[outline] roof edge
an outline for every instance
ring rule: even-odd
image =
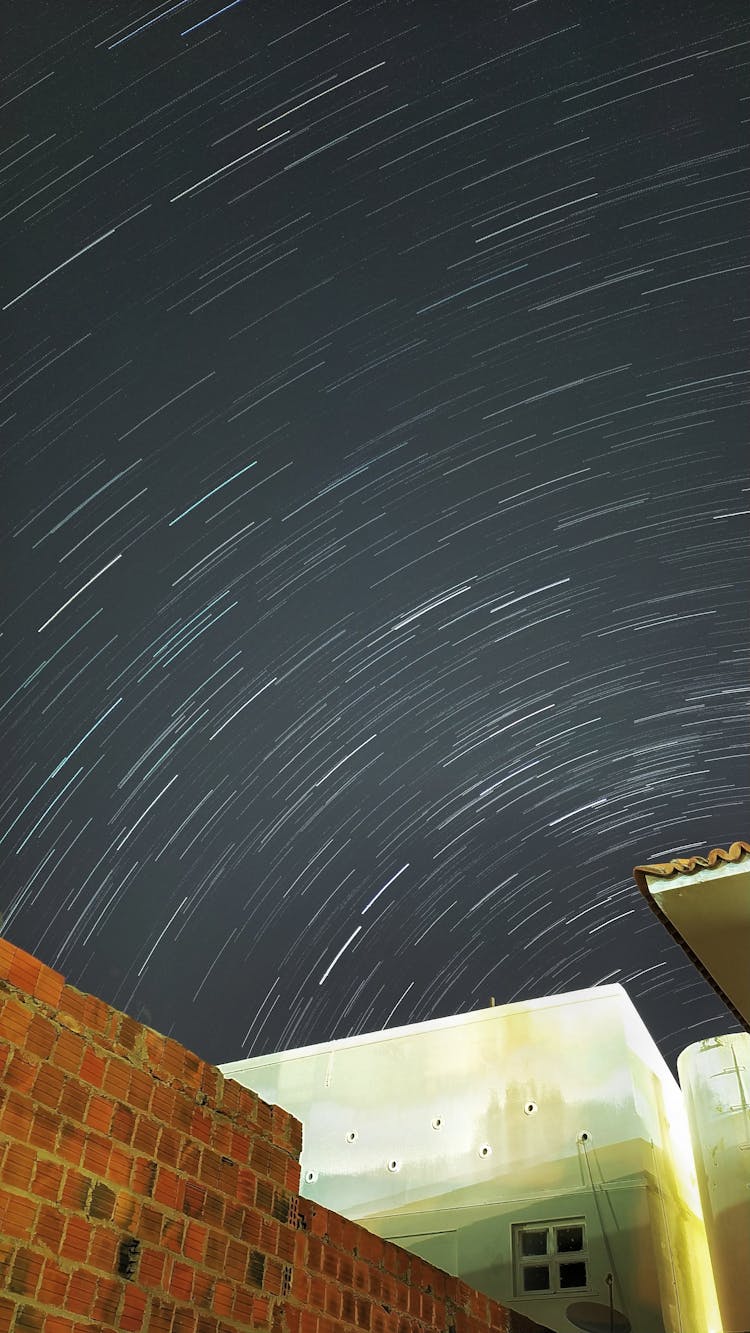
[[[688,858],[676,858],[668,862],[639,865],[634,870],[634,876],[641,874],[666,878],[674,874],[689,874],[705,868],[713,868],[722,863],[738,862],[744,855],[750,855],[750,843],[743,841],[734,841],[726,852],[722,847],[713,849],[705,856],[696,856]]]
[[[744,1015],[740,1012],[696,954],[692,950],[653,897],[646,876],[668,878],[673,875],[694,873],[699,869],[714,868],[722,864],[735,863],[750,855],[750,843],[740,840],[732,843],[727,851],[720,848],[713,849],[704,857],[676,858],[669,862],[643,865],[634,868],[633,877],[642,895],[657,918],[691,961],[693,965],[716,993],[745,1032],[750,1032],[750,1024]]]

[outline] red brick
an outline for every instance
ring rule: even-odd
[[[288,1330],[288,1333],[300,1333],[301,1310],[292,1305],[287,1304],[285,1308],[285,1317]]]
[[[26,1036],[25,1046],[27,1053],[43,1060],[49,1059],[57,1038],[57,1029],[52,1021],[37,1012],[33,1017]]]
[[[236,1282],[243,1282],[247,1268],[249,1253],[248,1246],[237,1241],[229,1241],[224,1262],[224,1273]]]
[[[42,1256],[28,1248],[22,1247],[17,1251],[7,1279],[7,1290],[23,1297],[34,1297],[40,1280],[43,1263]]]
[[[221,1174],[221,1156],[207,1146],[202,1153],[199,1172],[199,1179],[208,1186],[216,1188],[220,1186]]]
[[[125,1288],[122,1311],[120,1315],[119,1325],[124,1333],[137,1333],[143,1327],[145,1310],[147,1301],[147,1293],[128,1283]]]
[[[187,1051],[171,1038],[165,1037],[161,1055],[159,1071],[161,1078],[175,1080],[183,1075]]]
[[[233,1130],[231,1124],[224,1120],[218,1120],[212,1116],[211,1139],[211,1146],[223,1156],[236,1160],[232,1151]]]
[[[31,1191],[34,1195],[50,1201],[56,1201],[59,1196],[62,1184],[64,1169],[62,1164],[48,1160],[38,1159],[36,1165]]]
[[[69,1276],[54,1259],[45,1259],[41,1281],[37,1294],[37,1298],[40,1304],[60,1307],[64,1307]]]
[[[86,995],[67,983],[62,990],[58,1006],[59,1012],[70,1017],[83,1027],[85,1023],[85,1009]]]
[[[60,1256],[80,1264],[85,1263],[87,1259],[92,1227],[89,1222],[79,1217],[71,1217],[67,1223],[64,1236],[60,1248]]]
[[[30,1239],[38,1206],[36,1202],[21,1195],[12,1193],[5,1190],[0,1190],[0,1232],[6,1236],[21,1239]]]
[[[44,1327],[44,1333],[76,1333],[76,1326],[73,1321],[57,1315],[46,1314],[45,1318]]]
[[[161,1132],[158,1143],[156,1155],[159,1162],[168,1166],[177,1167],[180,1157],[181,1137],[175,1130],[165,1127]],[[184,1171],[185,1167],[181,1165],[180,1170]],[[152,1105],[152,1112],[156,1109]]]
[[[55,1254],[60,1253],[60,1242],[65,1226],[65,1219],[58,1209],[48,1204],[43,1204],[40,1209],[36,1224],[35,1235],[35,1240]]]
[[[28,1136],[29,1143],[45,1151],[50,1153],[54,1150],[59,1129],[59,1119],[54,1113],[42,1107],[37,1107],[33,1114]]]
[[[0,937],[0,979],[7,980],[9,976],[9,971],[15,956],[18,951],[16,947],[10,943],[7,939]]]
[[[58,1155],[65,1161],[74,1165],[80,1165],[82,1160],[86,1141],[82,1128],[70,1122],[64,1122],[61,1129],[58,1150]]]
[[[85,1046],[82,1036],[62,1028],[57,1038],[53,1053],[53,1062],[59,1068],[70,1074],[78,1074],[82,1062]]]
[[[207,1192],[196,1181],[188,1180],[185,1184],[185,1188],[183,1205],[185,1213],[189,1216],[199,1218],[203,1216]]]
[[[122,1190],[117,1193],[112,1219],[113,1224],[119,1229],[134,1233],[137,1232],[141,1209],[140,1202],[128,1191]]]
[[[159,1124],[144,1116],[139,1116],[136,1123],[132,1144],[133,1148],[151,1157],[154,1153],[160,1130]]]
[[[197,1315],[193,1310],[187,1307],[183,1307],[175,1310],[172,1327],[172,1333],[195,1333],[197,1321]]]
[[[59,973],[47,967],[43,967],[37,980],[34,992],[35,998],[53,1007],[58,1006],[65,982],[64,977]]]
[[[90,1177],[85,1175],[74,1167],[70,1167],[66,1170],[60,1201],[61,1205],[68,1210],[82,1210],[86,1207],[92,1184]]]
[[[244,1325],[250,1324],[252,1317],[252,1293],[245,1288],[240,1287],[235,1291],[234,1295],[232,1315],[237,1324]],[[286,1312],[287,1321],[289,1329],[292,1330],[292,1325],[289,1319],[289,1307],[287,1307]]]
[[[143,1026],[142,1031],[146,1054],[147,1063],[156,1070],[160,1070],[162,1061],[166,1038],[152,1029]]]
[[[153,1241],[158,1241],[161,1233],[162,1219],[162,1214],[156,1209],[145,1204],[143,1204],[140,1211],[139,1234],[144,1240]]]
[[[84,1052],[81,1063],[80,1075],[83,1083],[100,1090],[103,1084],[106,1063],[103,1057],[96,1054],[91,1048],[87,1047]]]
[[[98,1226],[93,1229],[89,1247],[88,1264],[94,1269],[108,1273],[116,1272],[119,1237],[106,1226]]]
[[[8,1239],[0,1240],[0,1289],[4,1289],[6,1273],[16,1253],[16,1242]]]
[[[198,1263],[203,1261],[205,1253],[207,1238],[207,1228],[198,1222],[190,1220],[186,1227],[183,1247],[183,1251],[186,1257]]]
[[[33,1105],[29,1100],[14,1092],[9,1092],[0,1119],[0,1134],[4,1135],[10,1140],[23,1142],[27,1140],[31,1131],[33,1118]]]
[[[138,1276],[139,1284],[149,1289],[162,1287],[166,1260],[166,1256],[157,1249],[148,1246],[143,1252],[139,1263]]]
[[[157,1298],[152,1298],[151,1302],[148,1325],[149,1333],[169,1333],[174,1312],[174,1307],[171,1303],[162,1301]]]
[[[193,1277],[193,1270],[186,1264],[176,1260],[173,1261],[168,1283],[168,1291],[178,1300],[189,1301],[192,1293]]]
[[[215,1284],[213,1298],[213,1310],[219,1316],[228,1316],[232,1314],[233,1296],[233,1289],[231,1284],[227,1281],[222,1279],[218,1279]]]
[[[83,1122],[88,1104],[91,1096],[90,1090],[83,1084],[69,1077],[64,1084],[60,1099],[59,1110],[62,1117],[79,1123]]]
[[[38,1062],[29,1058],[26,1054],[17,1049],[12,1056],[6,1069],[5,1080],[6,1085],[22,1093],[29,1094],[40,1069]]]
[[[325,1301],[327,1284],[325,1280],[322,1276],[316,1275],[310,1278],[309,1294],[310,1304],[319,1311],[325,1309]]]
[[[20,1333],[41,1333],[44,1318],[44,1314],[34,1306],[24,1304],[17,1307],[15,1329]]]
[[[43,1064],[39,1069],[34,1085],[34,1096],[37,1100],[50,1109],[54,1109],[59,1103],[63,1087],[65,1076],[62,1071],[49,1064]]]
[[[252,1145],[252,1139],[245,1133],[232,1129],[231,1133],[230,1154],[232,1158],[242,1165],[248,1162],[251,1151]]]
[[[162,1247],[173,1253],[183,1253],[183,1248],[185,1224],[182,1219],[165,1218],[162,1226],[161,1243]]]
[[[244,1091],[240,1084],[230,1078],[225,1080],[220,1092],[220,1104],[225,1113],[231,1115],[237,1114],[240,1110],[242,1102],[242,1095]]]
[[[117,1323],[117,1315],[122,1293],[122,1284],[113,1278],[99,1278],[96,1284],[94,1301],[91,1311],[92,1318],[97,1321],[102,1321],[110,1325]]]
[[[211,1122],[210,1117],[197,1109],[192,1113],[190,1131],[195,1138],[206,1144],[210,1143],[211,1133]]]
[[[211,1275],[203,1272],[196,1271],[194,1279],[193,1290],[193,1304],[204,1309],[209,1309],[211,1305],[215,1278]]]
[[[136,1194],[148,1197],[152,1197],[157,1169],[156,1164],[148,1158],[139,1156],[133,1164],[130,1183],[133,1190]]]
[[[257,1185],[257,1178],[253,1172],[248,1169],[242,1168],[238,1170],[238,1176],[235,1196],[239,1202],[252,1206],[255,1202]]]
[[[42,965],[37,959],[18,948],[16,948],[7,971],[7,978],[13,985],[27,994],[33,996],[35,986],[42,969]]]
[[[115,1104],[109,1131],[112,1138],[129,1145],[132,1141],[135,1128],[135,1114],[131,1108],[122,1103]]]
[[[0,1175],[5,1184],[20,1190],[28,1190],[34,1171],[36,1156],[34,1150],[25,1144],[10,1142]]]
[[[150,1106],[151,1115],[163,1125],[170,1125],[173,1109],[175,1102],[175,1093],[173,1089],[164,1084],[156,1083],[153,1088]]]
[[[110,1059],[105,1069],[101,1087],[109,1095],[119,1101],[124,1102],[128,1101],[134,1072],[130,1065],[118,1059]],[[145,1090],[147,1105],[150,1089],[147,1082]]]
[[[104,1096],[93,1096],[90,1100],[84,1119],[87,1126],[103,1134],[108,1134],[111,1124],[114,1111],[114,1103]]]
[[[223,1272],[226,1253],[229,1242],[227,1237],[217,1232],[211,1232],[208,1237],[206,1251],[205,1266],[215,1272]]]
[[[267,1325],[270,1321],[270,1303],[268,1298],[254,1296],[253,1300],[252,1321],[253,1325]],[[313,1315],[311,1327],[314,1329],[317,1325],[317,1319]]]
[[[132,1070],[130,1074],[127,1097],[122,1098],[141,1111],[148,1111],[153,1089],[153,1081],[149,1075],[139,1070]]]
[[[202,1150],[200,1146],[190,1141],[183,1141],[180,1146],[178,1158],[176,1165],[180,1173],[194,1178],[198,1178]]]
[[[92,1189],[88,1207],[89,1216],[93,1219],[98,1219],[104,1221],[109,1221],[113,1215],[116,1197],[113,1190],[102,1181],[95,1183]]]
[[[181,1208],[185,1195],[185,1182],[178,1177],[176,1173],[164,1167],[159,1167],[156,1178],[153,1194],[154,1199],[165,1206],[176,1210]]]
[[[185,1134],[189,1135],[194,1105],[194,1101],[185,1094],[177,1090],[174,1097],[171,1115],[171,1124],[173,1128],[181,1130]]]
[[[127,1153],[117,1146],[112,1146],[110,1150],[107,1174],[109,1179],[114,1185],[125,1186],[130,1183],[133,1165],[131,1157]]]
[[[84,1168],[94,1174],[101,1176],[106,1176],[111,1150],[111,1145],[107,1139],[99,1137],[90,1133],[86,1138],[83,1151],[82,1162]]]
[[[98,997],[89,994],[85,995],[84,1013],[84,1021],[87,1029],[100,1034],[109,1034],[110,1030],[116,1030],[115,1025],[110,1024],[113,1014],[112,1009],[102,1000]]]

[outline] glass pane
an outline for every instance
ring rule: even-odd
[[[543,1255],[547,1255],[547,1229],[542,1230],[523,1230],[521,1233],[521,1254],[525,1257]]]
[[[556,1237],[557,1253],[563,1253],[574,1252],[583,1250],[583,1227],[579,1225],[556,1227]]]
[[[560,1288],[565,1289],[585,1287],[587,1283],[586,1263],[583,1261],[573,1261],[560,1263]]]
[[[525,1292],[538,1291],[546,1291],[550,1289],[549,1270],[548,1265],[529,1265],[522,1268],[523,1278],[523,1288]]]

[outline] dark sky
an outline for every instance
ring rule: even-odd
[[[750,22],[741,2],[343,0],[327,7],[296,0],[94,5],[18,3],[6,45],[0,211],[3,465],[2,754],[0,905],[6,935],[92,991],[216,1061],[565,990],[622,981],[670,1061],[687,1043],[737,1026],[639,899],[632,865],[740,838],[747,806],[747,330]]]

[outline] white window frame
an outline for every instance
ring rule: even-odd
[[[541,1297],[558,1297],[590,1290],[590,1259],[588,1245],[586,1218],[579,1216],[525,1222],[512,1225],[512,1247],[515,1294],[517,1298],[535,1299]],[[570,1226],[581,1227],[583,1246],[580,1251],[559,1251],[556,1247],[556,1229]],[[586,1281],[582,1286],[560,1286],[560,1263],[581,1262],[585,1265]],[[549,1270],[550,1284],[548,1288],[537,1290],[525,1290],[523,1280],[524,1268],[546,1265]],[[527,1232],[547,1231],[547,1251],[545,1255],[522,1255],[522,1236]]]

